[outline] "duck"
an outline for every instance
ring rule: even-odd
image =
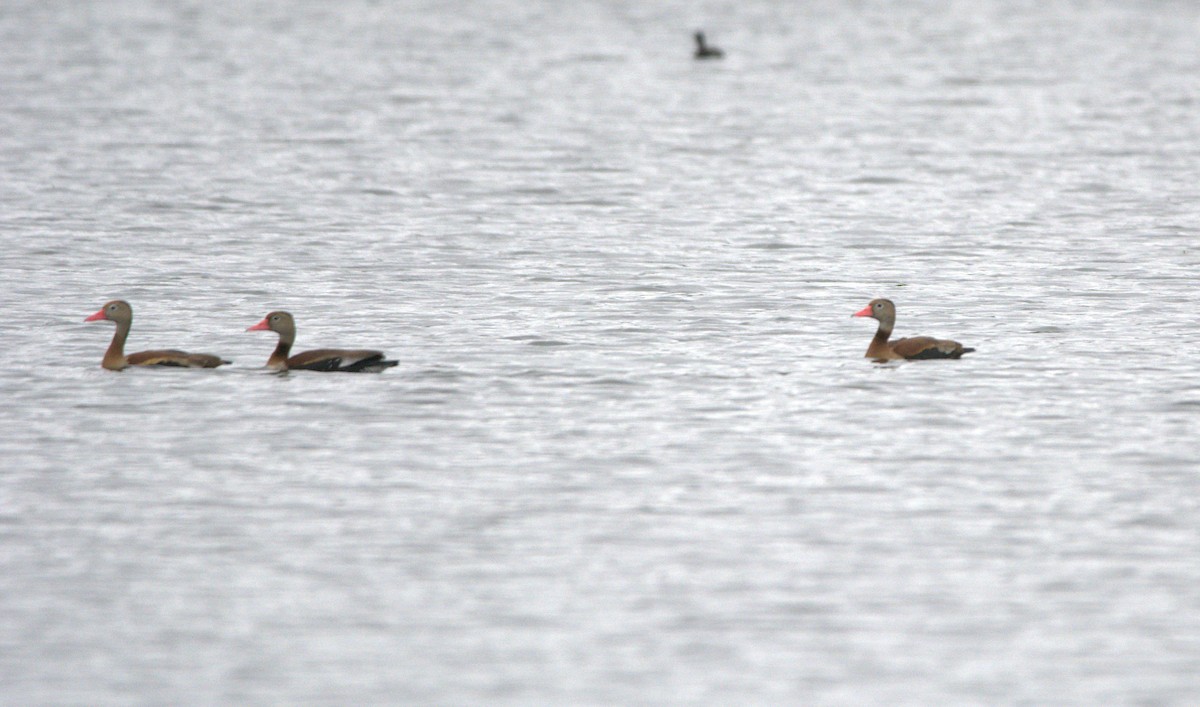
[[[398,365],[398,361],[386,360],[384,352],[376,350],[356,349],[314,349],[288,357],[295,339],[296,327],[294,317],[286,311],[272,311],[256,324],[245,331],[275,331],[279,336],[277,345],[266,363],[268,368],[281,372],[294,369],[327,372],[380,372],[390,367]]]
[[[965,347],[957,341],[921,336],[888,341],[894,327],[896,315],[895,305],[891,300],[880,298],[871,301],[866,307],[852,315],[852,317],[869,317],[880,321],[876,333],[864,356],[879,361],[902,360],[944,359],[958,359],[965,354],[975,351],[974,348]]]
[[[119,371],[131,366],[159,366],[193,368],[215,368],[232,362],[215,355],[199,353],[190,353],[174,349],[148,350],[126,355],[123,348],[130,331],[133,315],[131,304],[123,300],[112,300],[103,305],[100,310],[86,318],[84,322],[111,321],[117,326],[113,337],[100,365],[107,370]]]
[[[705,35],[701,30],[694,33],[694,37],[697,47],[693,58],[700,59],[716,59],[721,58],[725,55],[722,50],[714,46],[707,45]]]

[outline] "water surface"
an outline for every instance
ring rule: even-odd
[[[0,697],[14,704],[243,703],[1193,703],[1200,694],[1200,373],[1187,354],[1197,349],[1198,8],[1189,2],[780,3],[486,2],[465,6],[357,1],[337,4],[120,2],[81,6],[12,1],[0,16],[0,231],[8,365],[0,373]],[[382,375],[267,374],[270,335],[242,331],[277,307],[297,315],[299,347],[383,347],[402,364]],[[136,315],[129,351],[166,346],[219,353],[236,363],[214,371],[99,369],[111,328],[81,320],[114,296],[132,301]],[[961,361],[876,366],[862,358],[873,327],[849,316],[878,295],[898,302],[898,335],[950,336],[979,350]],[[728,54],[723,62],[692,62],[690,33],[699,26]]]

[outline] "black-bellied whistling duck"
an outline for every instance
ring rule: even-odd
[[[887,299],[873,299],[864,309],[852,315],[854,317],[870,317],[879,320],[878,329],[864,356],[880,361],[905,359],[912,360],[947,358],[955,360],[968,353],[976,350],[973,348],[965,348],[956,341],[923,337],[904,338],[893,341],[888,341],[894,327],[896,313],[894,303]]]
[[[206,354],[193,354],[177,350],[151,350],[125,355],[124,346],[131,327],[132,317],[132,308],[126,301],[114,300],[105,304],[101,309],[84,320],[88,322],[107,320],[115,323],[116,329],[111,342],[102,360],[102,367],[111,370],[121,370],[129,366],[159,366],[201,368],[214,368],[231,362],[214,355]]]
[[[707,45],[705,35],[702,31],[696,31],[694,37],[697,47],[694,56],[697,59],[716,59],[721,58],[725,55],[722,50],[716,47]]]
[[[267,367],[280,371],[295,369],[329,372],[337,371],[348,372],[377,372],[396,365],[398,361],[386,360],[383,352],[374,350],[318,349],[306,351],[290,357],[288,355],[295,339],[296,327],[294,319],[290,313],[283,311],[274,311],[267,314],[262,321],[248,328],[247,331],[271,330],[279,334],[278,344],[268,360]]]

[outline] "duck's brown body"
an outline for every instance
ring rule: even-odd
[[[126,301],[115,300],[107,303],[96,313],[86,318],[85,322],[108,320],[113,321],[116,326],[113,338],[102,360],[102,367],[109,370],[122,370],[130,366],[160,366],[198,368],[214,368],[231,362],[214,355],[208,354],[190,353],[174,349],[148,350],[126,355],[124,351],[124,346],[130,330],[132,321],[132,308]]]
[[[277,311],[267,314],[261,322],[247,329],[249,331],[270,330],[279,334],[278,344],[267,361],[267,367],[280,371],[296,369],[329,372],[377,372],[396,365],[398,361],[386,360],[383,351],[359,349],[314,349],[288,357],[296,335],[295,319],[287,312]]]
[[[886,299],[877,299],[871,301],[864,309],[851,316],[858,317],[870,317],[879,320],[877,331],[864,355],[877,361],[900,360],[947,359],[956,359],[976,349],[965,347],[956,341],[922,336],[889,341],[895,322],[895,304]]]

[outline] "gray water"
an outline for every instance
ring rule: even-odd
[[[990,2],[576,2],[48,3],[11,0],[0,6],[0,233],[5,363],[0,376],[0,699],[4,704],[1196,703],[1200,697],[1200,382],[1195,274],[1200,262],[1200,4],[1168,1]],[[264,372],[273,336],[243,330],[277,307],[297,315],[300,350],[322,346],[383,347],[401,364],[380,376]],[[172,346],[234,359],[221,370],[101,370],[112,326],[81,321],[117,296],[135,306],[129,350]],[[878,366],[862,358],[875,322],[849,317],[877,295],[897,301],[899,335],[944,335],[979,349],[965,359]],[[729,54],[723,62],[692,61],[690,33],[701,26]]]

